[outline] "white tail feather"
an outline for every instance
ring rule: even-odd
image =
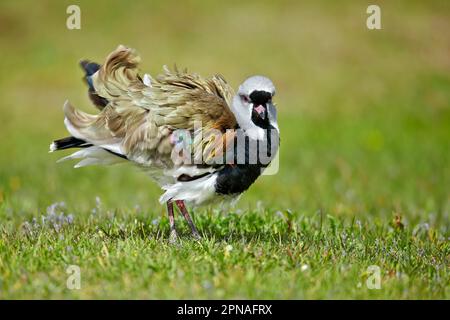
[[[93,146],[85,149],[79,150],[70,155],[60,159],[56,162],[61,162],[74,159],[83,159],[73,167],[77,168],[90,165],[110,165],[126,161],[124,159],[114,155],[107,151],[99,147]]]

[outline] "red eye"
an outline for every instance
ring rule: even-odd
[[[244,95],[240,95],[240,96],[243,101],[248,103],[250,101],[248,97]]]

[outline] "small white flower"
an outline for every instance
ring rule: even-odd
[[[233,246],[231,245],[227,245],[224,249],[224,256],[227,257],[229,256],[231,251],[233,250]]]
[[[97,196],[95,197],[96,207],[99,209],[101,206],[101,200],[99,196]]]
[[[306,271],[310,268],[309,267],[307,264],[303,264],[300,269],[301,269],[302,272]]]

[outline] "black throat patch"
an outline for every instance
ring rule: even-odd
[[[251,118],[253,123],[257,126],[264,129],[269,129],[270,125],[268,114],[267,103],[271,100],[272,94],[266,91],[260,91],[254,90],[249,96],[250,99],[254,106],[258,106],[260,105],[264,107],[265,109],[265,116],[266,117],[262,118],[257,113],[253,108]]]

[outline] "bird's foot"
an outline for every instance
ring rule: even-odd
[[[196,231],[193,230],[192,232],[192,236],[195,240],[199,240],[198,241],[202,239],[201,235],[197,232],[199,231],[194,230]]]
[[[177,244],[178,240],[178,235],[176,231],[176,230],[172,229],[174,230],[171,230],[169,237],[169,242],[172,246],[173,245]]]

